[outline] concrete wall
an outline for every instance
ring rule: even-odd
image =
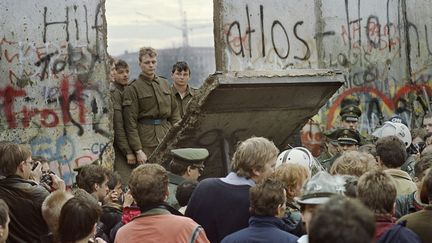
[[[321,111],[319,119],[326,128],[337,126],[340,102],[344,97],[353,95],[360,98],[362,112],[360,128],[363,133],[369,132],[395,113],[403,116],[412,127],[418,126],[424,113],[429,109],[432,92],[432,70],[430,66],[432,59],[432,2],[425,0],[388,0],[384,1],[364,0],[348,0],[344,1],[330,0],[258,0],[254,1],[240,0],[214,0],[216,62],[217,70],[233,71],[246,70],[275,70],[295,68],[329,68],[342,70],[345,74],[345,85],[326,105]]]
[[[69,186],[73,182],[72,169],[102,157],[112,157],[109,143],[112,139],[109,108],[110,104],[106,63],[106,23],[104,13],[104,0],[85,1],[79,0],[54,1],[49,0],[1,0],[0,6],[0,140],[7,140],[30,145],[34,155],[42,155],[53,161],[50,165],[53,170],[59,172]]]

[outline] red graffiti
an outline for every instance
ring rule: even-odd
[[[54,108],[42,108],[28,107],[24,105],[16,113],[14,108],[17,98],[26,96],[27,94],[25,90],[21,89],[16,89],[10,85],[5,88],[0,90],[0,98],[3,98],[3,109],[9,129],[17,128],[19,125],[17,121],[17,114],[22,114],[21,125],[25,128],[29,127],[31,122],[34,117],[39,116],[39,121],[42,127],[50,128],[59,125],[60,119]],[[71,99],[69,92],[69,82],[66,77],[61,81],[60,88],[60,93],[61,113],[63,124],[67,124],[71,122],[71,119],[69,113]],[[85,105],[84,100],[81,96],[83,95],[83,87],[80,81],[75,82],[74,99],[78,105],[78,109],[79,121],[81,124],[85,123]]]
[[[343,99],[347,96],[357,93],[367,93],[372,94],[378,97],[389,110],[393,111],[397,108],[395,104],[404,96],[412,92],[416,93],[421,92],[425,89],[429,96],[432,96],[432,87],[427,84],[416,84],[414,85],[406,85],[398,89],[392,99],[388,97],[380,91],[374,88],[368,87],[355,87],[347,90],[340,94],[328,111],[326,129],[331,129],[336,115],[341,103]]]

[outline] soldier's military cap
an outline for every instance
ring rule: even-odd
[[[334,145],[337,145],[338,143],[337,138],[338,140],[338,134],[340,129],[331,129],[333,130],[328,130],[324,132],[323,133],[323,134],[329,141],[331,143]]]
[[[361,140],[359,132],[356,130],[349,129],[345,128],[341,129],[340,128],[338,135],[338,139],[337,139],[339,144],[352,145],[359,145]]]
[[[171,155],[172,153],[173,158],[176,162],[188,164],[197,164],[202,162],[206,159],[208,158],[209,154],[208,150],[204,148],[181,148],[179,149],[175,149],[171,150]]]
[[[357,106],[347,106],[343,108],[342,108],[340,112],[340,116],[342,117],[342,120],[349,121],[358,121],[358,120],[362,113],[359,107]]]

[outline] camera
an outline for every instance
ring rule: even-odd
[[[40,183],[43,183],[49,186],[50,187],[52,186],[53,182],[52,177],[51,179],[51,174],[55,174],[52,172],[46,172],[42,174],[40,181]]]

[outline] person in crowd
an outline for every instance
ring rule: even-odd
[[[189,218],[171,214],[164,206],[164,201],[168,194],[168,173],[161,165],[155,164],[145,164],[139,166],[132,172],[129,185],[132,195],[141,211],[141,214],[133,219],[132,221],[120,228],[116,235],[115,242],[142,242],[144,238],[147,242],[209,242],[202,227]]]
[[[333,129],[322,133],[324,134],[323,135],[322,148],[321,153],[317,159],[321,164],[325,163],[323,162],[330,159],[338,154],[338,147],[337,136],[339,129]]]
[[[432,166],[432,155],[421,158],[416,164],[414,169],[415,173],[415,177],[413,179],[417,187],[417,190],[409,194],[403,195],[398,196],[396,200],[396,210],[395,215],[397,219],[407,214],[413,213],[418,211],[424,208],[425,204],[421,202],[420,195],[421,189],[423,185],[423,179],[428,172]]]
[[[111,177],[107,184],[109,190],[102,206],[102,213],[100,217],[100,221],[103,226],[101,230],[103,231],[108,240],[110,238],[111,230],[121,221],[122,215],[123,194],[123,186],[120,174],[117,171],[113,172]],[[114,242],[114,238],[109,240],[109,242]]]
[[[284,231],[285,225],[281,219],[285,213],[285,206],[287,198],[284,186],[281,182],[273,178],[267,178],[250,188],[250,212],[251,216],[249,220],[249,227],[243,229],[226,236],[222,241],[222,243],[228,243],[267,242],[282,243],[297,242],[298,237]]]
[[[296,202],[295,198],[301,195],[301,189],[304,183],[310,178],[311,174],[309,170],[304,166],[298,164],[286,163],[276,168],[273,176],[284,185],[284,190],[285,188],[287,198],[285,214],[283,215],[282,219],[286,226],[288,232],[300,237],[306,233],[306,231],[301,220],[300,205]]]
[[[276,168],[286,163],[300,164],[307,168],[309,172],[313,175],[320,171],[323,171],[324,169],[318,161],[314,158],[312,154],[307,148],[303,147],[293,147],[295,148],[288,149],[280,153],[277,159],[276,164]]]
[[[342,129],[338,129],[337,135],[338,149],[338,153],[331,158],[323,161],[321,162],[324,168],[328,170],[330,170],[331,167],[336,159],[340,157],[342,153],[346,152],[347,151],[355,151],[358,149],[360,142],[360,136],[359,131],[346,128],[340,128]]]
[[[87,199],[82,197],[73,197],[66,202],[61,209],[59,220],[59,226],[58,230],[60,241],[64,243],[87,243],[91,239],[98,243],[106,242],[99,238],[95,239],[96,225],[98,221],[102,211],[101,207],[96,203],[92,200]]]
[[[58,232],[60,213],[63,206],[67,201],[73,197],[73,195],[67,192],[63,191],[55,191],[48,196],[42,203],[42,215],[44,219],[48,226],[50,233],[43,237],[42,242],[58,242],[59,240]]]
[[[394,136],[398,138],[402,142],[404,149],[410,149],[412,141],[411,133],[408,127],[402,123],[396,122],[386,121],[383,125],[375,130],[372,135],[377,138],[383,138],[389,136]],[[399,169],[406,172],[410,177],[414,177],[414,165],[416,161],[414,156],[407,156],[409,155],[405,150],[405,155],[403,159],[402,157],[403,162]]]
[[[196,187],[197,187],[198,183],[197,181],[190,181],[186,180],[179,184],[177,188],[176,193],[175,195],[179,205],[180,206],[179,211],[183,214],[185,214],[186,208],[192,194]]]
[[[130,174],[133,168],[136,167],[136,158],[134,153],[130,147],[128,141],[125,131],[123,119],[122,105],[123,99],[123,93],[125,88],[128,84],[129,80],[129,68],[127,63],[123,60],[119,59],[114,62],[113,81],[110,86],[111,99],[113,107],[113,120],[114,140],[113,145],[115,154],[114,166],[114,170],[119,172],[121,176],[123,183],[127,184]]]
[[[157,57],[156,50],[150,47],[142,47],[139,52],[139,64],[142,71],[138,78],[133,81],[125,90],[123,96],[123,112],[124,124],[129,144],[131,148],[135,153],[137,162],[141,164],[146,162],[147,158],[154,150],[161,141],[171,127],[181,119],[177,103],[167,80],[156,75]]]
[[[5,202],[4,200],[0,199],[0,243],[5,243],[8,237],[9,233],[9,225],[10,221],[9,212],[9,208]]]
[[[424,178],[423,184],[421,192],[421,196],[424,200],[427,205],[421,210],[404,216],[398,221],[402,222],[406,222],[406,227],[413,231],[421,238],[422,242],[429,242],[432,238],[432,223],[431,225],[432,219],[432,171],[430,168],[427,174]]]
[[[375,229],[376,227],[375,236],[376,242],[412,242],[420,242],[419,237],[412,231],[406,228],[401,224],[396,224],[396,219],[392,216],[393,212],[397,193],[394,181],[390,175],[383,171],[369,171],[360,177],[357,188],[358,198],[364,205],[374,212],[375,216]]]
[[[375,144],[371,143],[366,143],[368,144],[365,144],[359,147],[358,150],[360,152],[362,152],[370,154],[375,158],[377,156],[376,152],[376,148]]]
[[[193,193],[185,213],[186,216],[191,218],[201,225],[205,229],[208,239],[212,242],[220,242],[225,236],[248,226],[249,212],[249,188],[267,176],[274,172],[276,161],[279,151],[274,143],[263,137],[252,137],[239,144],[235,152],[231,161],[231,167],[232,171],[225,178],[208,178],[201,181]]]
[[[426,131],[428,133],[432,133],[432,112],[430,112],[426,114],[425,115],[423,119],[423,127]]]
[[[374,214],[366,207],[362,203],[355,199],[351,199],[341,196],[333,196],[328,202],[316,209],[310,221],[308,234],[310,243],[334,243],[341,242],[360,243],[373,242],[375,230],[375,221]]]
[[[187,105],[189,102],[195,95],[197,91],[195,88],[190,87],[189,82],[191,71],[186,61],[178,61],[173,65],[171,73],[171,77],[173,81],[171,88],[173,93],[175,97],[179,108],[180,116],[183,117],[186,111]]]
[[[408,149],[408,150],[410,154],[415,156],[416,159],[418,159],[418,157],[426,146],[425,138],[427,135],[427,133],[425,129],[421,128],[411,129],[412,138],[412,142],[411,145]]]
[[[342,128],[349,129],[357,131],[359,122],[359,117],[360,117],[362,113],[359,107],[355,105],[348,105],[346,106],[341,108],[340,114],[341,120],[341,126]]]
[[[202,148],[180,148],[171,150],[172,159],[169,165],[169,196],[166,202],[176,209],[181,208],[176,198],[176,191],[179,184],[186,180],[197,181],[199,177],[204,171],[204,161],[209,155],[208,149]]]
[[[41,210],[42,203],[49,194],[47,190],[36,182],[30,179],[32,173],[41,175],[41,164],[33,161],[31,155],[31,150],[26,146],[9,142],[0,144],[0,172],[6,177],[0,180],[0,198],[4,200],[9,207],[10,225],[8,242],[39,242],[41,236],[48,234],[48,229],[47,225],[42,217]],[[52,187],[56,190],[65,190],[65,183],[58,176],[51,175],[52,182]]]
[[[330,174],[335,175],[337,174],[342,175],[351,175],[359,177],[368,171],[373,170],[378,168],[377,162],[373,156],[367,153],[360,152],[356,151],[348,151],[344,153],[338,158],[337,158],[330,169]]]
[[[88,193],[92,195],[98,202],[103,203],[106,196],[109,190],[107,183],[111,177],[111,173],[108,169],[103,167],[99,165],[89,164],[82,167],[79,172],[76,179],[78,187],[84,190]]]
[[[407,172],[401,170],[401,167],[404,163],[407,156],[406,149],[404,144],[398,137],[394,136],[386,136],[381,138],[376,142],[377,154],[378,163],[384,170],[387,173],[393,178],[396,185],[397,195],[403,195],[411,193],[417,190],[416,186]]]
[[[345,185],[345,193],[344,191],[345,196],[352,198],[357,198],[357,189],[358,181],[359,177],[350,175],[341,175],[345,182],[344,187]]]
[[[317,207],[325,203],[329,200],[331,196],[336,195],[343,195],[345,190],[344,185],[344,180],[339,176],[333,176],[324,171],[317,173],[309,180],[303,186],[300,198],[297,200],[300,205],[300,209],[303,223],[305,224],[306,232],[309,232],[309,226],[311,218],[312,218]],[[306,234],[297,239],[299,243],[303,243],[308,242],[308,235]]]

